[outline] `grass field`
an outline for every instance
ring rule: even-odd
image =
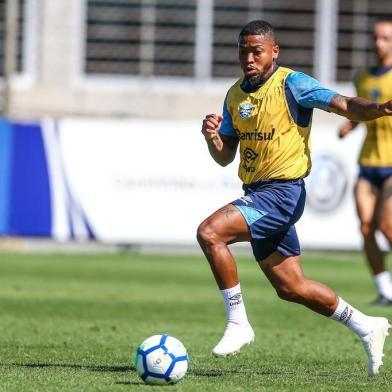
[[[251,257],[242,256],[238,260],[242,286],[249,316],[256,333],[256,343],[243,350],[239,355],[224,359],[211,357],[211,349],[220,337],[225,325],[224,308],[207,264],[201,256],[142,255],[126,253],[115,255],[43,255],[0,254],[0,391],[160,391],[392,391],[392,339],[386,343],[386,356],[381,374],[373,379],[366,376],[366,357],[359,340],[349,330],[335,322],[314,314],[299,306],[279,300]],[[385,315],[392,319],[392,308],[373,307],[369,304],[376,294],[360,254],[309,254],[303,256],[305,274],[331,285],[345,299],[365,312],[375,315]],[[147,337],[157,333],[169,333],[181,339],[189,351],[190,367],[187,376],[178,385],[158,387],[145,386],[135,372],[133,357],[138,344]]]

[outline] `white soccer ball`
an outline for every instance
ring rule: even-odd
[[[188,357],[187,352],[183,344],[177,338],[164,334],[152,336],[143,341],[137,349],[135,361],[137,372],[146,384],[174,384],[184,377],[188,368]]]

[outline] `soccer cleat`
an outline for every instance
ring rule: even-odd
[[[221,357],[237,354],[243,346],[251,344],[255,339],[255,334],[250,324],[243,326],[237,324],[232,322],[228,322],[223,336],[219,342],[212,351],[213,355]]]
[[[378,374],[380,366],[383,364],[382,360],[384,355],[383,353],[383,349],[386,337],[389,335],[388,330],[391,326],[386,318],[380,317],[375,317],[374,323],[372,329],[368,334],[361,338],[363,344],[366,352],[368,356],[368,374],[371,376]]]
[[[390,299],[380,294],[372,304],[375,305],[392,305],[392,299]]]

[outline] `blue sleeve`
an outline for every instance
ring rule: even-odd
[[[233,126],[232,118],[227,108],[227,97],[226,97],[224,102],[223,109],[223,121],[222,121],[219,133],[226,136],[237,136],[237,134]]]
[[[305,108],[316,108],[327,111],[332,98],[338,94],[334,91],[324,87],[315,79],[301,72],[292,72],[286,79],[286,83],[298,104]]]

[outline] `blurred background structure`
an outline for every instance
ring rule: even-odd
[[[0,70],[3,77],[1,106],[4,116],[0,130],[0,234],[7,236],[42,236],[64,241],[71,239],[93,239],[113,243],[193,243],[197,225],[212,209],[237,197],[241,191],[239,182],[235,181],[236,167],[220,170],[211,162],[199,132],[201,118],[208,112],[220,112],[226,90],[242,74],[237,62],[236,40],[240,30],[248,21],[259,18],[269,21],[277,29],[277,40],[281,49],[279,64],[313,75],[326,86],[348,95],[353,94],[352,80],[357,68],[373,64],[371,27],[378,17],[392,17],[392,2],[388,0],[48,0],[0,0]],[[305,245],[311,247],[357,248],[359,244],[357,225],[351,198],[351,189],[356,170],[355,161],[361,138],[360,132],[344,141],[337,142],[336,129],[343,119],[316,110],[313,130],[315,170],[309,181],[309,206],[300,227]]]
[[[215,106],[215,99],[220,103],[222,93],[234,78],[241,76],[237,63],[236,42],[239,31],[244,24],[259,17],[268,20],[278,31],[277,37],[281,48],[280,64],[314,75],[326,85],[351,82],[355,70],[374,61],[371,49],[371,26],[376,18],[392,16],[392,6],[390,0],[246,0],[241,2],[229,0],[13,0],[7,3],[18,5],[18,35],[16,73],[10,98],[10,112],[15,116],[67,115],[161,117],[201,117],[209,103]],[[6,24],[6,0],[1,0],[0,7],[2,22],[2,67],[4,75],[6,60],[5,54],[6,32],[16,23]],[[150,104],[152,90],[154,94],[154,105]]]

